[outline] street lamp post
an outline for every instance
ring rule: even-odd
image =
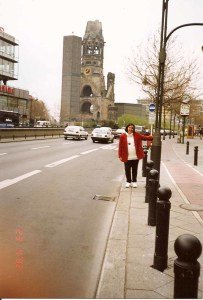
[[[168,5],[168,0],[163,0],[162,11],[161,35],[160,40],[159,64],[158,75],[158,85],[157,89],[156,106],[156,111],[155,130],[152,147],[151,150],[151,158],[154,162],[154,168],[160,173],[161,150],[161,135],[160,131],[161,127],[162,109],[163,98],[164,76],[165,65],[166,55],[166,47],[167,27]]]
[[[167,35],[167,28],[168,8],[168,4],[169,0],[163,0],[162,9],[162,17],[161,28],[160,45],[159,60],[158,77],[158,81],[156,101],[156,114],[155,127],[155,131],[153,139],[153,143],[151,149],[151,158],[154,162],[154,167],[159,173],[160,175],[161,152],[162,143],[161,140],[161,136],[160,129],[161,131],[162,111],[163,98],[164,82],[164,76],[166,56],[166,45],[168,40],[173,33],[177,30],[184,27],[193,26],[203,26],[203,23],[190,23],[181,25],[175,28]]]

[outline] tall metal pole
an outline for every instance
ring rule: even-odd
[[[156,103],[156,113],[155,128],[155,132],[153,138],[153,143],[151,149],[151,159],[154,163],[154,169],[156,169],[159,173],[159,177],[160,175],[161,153],[161,146],[162,148],[161,140],[161,136],[160,129],[161,131],[162,111],[163,102],[164,86],[164,76],[166,56],[166,44],[171,35],[177,30],[184,27],[193,26],[203,26],[203,23],[190,23],[181,25],[175,28],[167,35],[167,28],[168,8],[168,4],[169,0],[163,0],[162,9],[162,21],[161,25],[160,48],[159,57],[158,80],[157,92]]]
[[[160,46],[159,59],[158,80],[157,96],[156,101],[156,114],[155,127],[155,131],[153,139],[153,143],[151,149],[151,158],[154,162],[154,168],[160,173],[161,151],[161,135],[160,131],[161,127],[162,112],[163,96],[164,78],[164,74],[166,55],[166,47],[167,27],[168,5],[168,0],[163,0],[162,9],[162,20],[161,27]]]

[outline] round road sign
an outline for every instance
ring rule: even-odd
[[[149,106],[149,110],[150,112],[154,112],[155,110],[155,104],[154,103],[150,103]]]

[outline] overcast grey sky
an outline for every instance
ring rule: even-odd
[[[19,42],[19,76],[18,81],[9,82],[9,85],[29,90],[30,94],[44,100],[51,112],[59,111],[61,98],[62,61],[63,41],[63,36],[70,35],[73,33],[77,36],[83,37],[85,33],[86,25],[89,20],[98,20],[102,22],[103,34],[105,42],[104,57],[104,74],[106,78],[108,72],[112,72],[116,74],[115,87],[115,98],[116,102],[127,102],[136,103],[136,100],[143,96],[137,85],[130,83],[125,73],[125,69],[126,58],[132,55],[132,50],[142,43],[146,41],[150,35],[154,33],[160,28],[162,7],[162,0],[104,0],[100,1],[92,0],[16,0],[0,0],[0,27],[3,27],[6,33],[13,35]],[[175,27],[185,23],[196,22],[203,22],[203,0],[169,0],[168,33]],[[200,48],[203,44],[203,27],[187,27],[177,31],[177,44],[182,44],[184,51],[183,55],[190,57],[197,57],[200,66],[201,76],[200,84],[203,88],[203,53]]]

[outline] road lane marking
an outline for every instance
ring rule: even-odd
[[[42,146],[38,147],[30,148],[33,150],[41,149],[51,147],[49,146]]]
[[[0,157],[1,156],[8,154],[9,153],[0,153]]]
[[[62,145],[68,145],[74,143],[73,141],[71,142],[72,141],[68,142],[63,142]]]
[[[110,150],[117,148],[118,142],[117,143],[113,143],[108,145],[102,146],[100,147],[101,149]]]
[[[50,164],[45,165],[45,167],[46,167],[50,168],[55,167],[61,164],[66,163],[66,162],[76,158],[80,156],[78,155],[74,155],[76,156],[72,156],[58,161],[54,162]]]
[[[43,171],[39,170],[34,170],[34,171],[27,173],[12,179],[7,179],[3,181],[0,182],[0,189],[2,189],[9,186],[14,184],[25,179],[30,177]]]
[[[95,149],[88,150],[80,153],[80,154],[84,154],[82,155],[87,154],[93,152],[97,150],[99,150],[99,148],[93,148]]]

